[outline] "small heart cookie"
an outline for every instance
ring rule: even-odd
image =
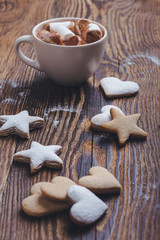
[[[91,176],[85,176],[79,179],[78,184],[83,186],[87,188],[96,194],[116,193],[119,193],[121,189],[121,186],[117,179],[105,168],[97,166],[89,169],[89,175]]]
[[[60,202],[51,200],[41,194],[40,189],[41,183],[37,183],[35,187],[34,185],[31,189],[31,192],[34,193],[33,195],[29,196],[22,201],[22,208],[25,213],[31,216],[38,217],[44,216],[56,213],[57,212],[69,209],[70,208],[70,204],[66,202]]]
[[[75,185],[75,182],[68,178],[62,176],[58,176],[52,179],[52,183],[46,182],[42,183],[41,186],[41,190],[43,194],[43,195],[52,200],[66,201],[67,197],[67,192],[68,188],[72,185]]]
[[[103,106],[101,109],[101,112],[103,113],[98,114],[93,117],[92,117],[91,121],[91,125],[94,129],[98,130],[102,130],[101,125],[105,123],[106,122],[111,121],[112,119],[110,112],[110,109],[113,108],[118,109],[123,115],[123,113],[120,108],[116,107],[118,106],[110,105],[105,105],[107,106]]]
[[[124,82],[117,78],[113,77],[106,77],[108,78],[103,78],[100,83],[103,90],[107,98],[111,98],[127,96],[131,96],[137,93],[139,89],[139,85],[137,83],[129,81],[124,81]]]
[[[78,224],[83,225],[87,225],[91,224],[97,220],[104,214],[108,207],[105,203],[89,190],[87,188],[80,186],[76,185],[72,185],[68,190],[67,194],[68,198],[71,202],[73,205],[70,210],[70,216],[73,221]]]

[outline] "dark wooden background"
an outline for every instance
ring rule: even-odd
[[[160,47],[160,0],[55,0],[51,1],[39,0],[0,1],[0,114],[15,114],[24,109],[28,110],[31,115],[38,115],[46,119],[44,129],[32,131],[29,140],[23,140],[16,136],[0,138],[0,204],[1,209],[0,240],[24,240],[77,239],[90,240],[94,239],[125,240],[129,239],[148,240],[158,240],[160,236],[160,129]],[[30,34],[34,25],[46,19],[66,16],[84,17],[95,20],[103,24],[108,29],[108,37],[105,55],[97,72],[87,83],[79,87],[69,88],[57,86],[43,73],[35,70],[21,62],[16,56],[13,47],[15,39],[21,35]],[[69,177],[76,181],[80,177],[88,173],[89,168],[96,165],[107,167],[117,178],[123,187],[120,196],[107,196],[103,198],[109,206],[107,214],[102,219],[92,226],[85,228],[75,226],[70,220],[67,212],[59,213],[55,215],[39,219],[34,219],[25,215],[21,209],[21,203],[24,198],[29,195],[31,186],[35,183],[41,181],[50,181],[54,176],[61,175]],[[126,114],[141,113],[142,115],[138,125],[148,132],[148,137],[146,141],[133,140],[128,142],[125,147],[119,148],[116,137],[112,135],[99,133],[90,129],[90,118],[100,112],[101,107],[107,104],[113,104],[120,107]],[[50,144],[58,144],[63,146],[61,157],[64,161],[62,171],[55,171],[46,168],[31,176],[28,164],[12,163],[14,152],[29,148],[33,140],[45,145]],[[140,87],[139,93],[135,97],[107,100],[99,87],[99,80],[106,76],[114,76],[126,80],[132,80],[138,83]],[[30,57],[34,57],[34,52],[29,44],[22,47],[24,52]]]

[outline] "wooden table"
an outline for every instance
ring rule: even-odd
[[[105,0],[80,0],[76,1],[70,0],[46,1],[42,0],[26,1],[28,0],[6,1],[1,0],[0,5],[0,84],[0,114],[15,114],[25,109],[29,111],[30,115],[38,115],[45,118],[44,129],[32,131],[29,140],[24,140],[16,136],[0,137],[0,197],[1,207],[0,240],[6,240],[67,239],[97,239],[124,240],[128,239],[149,240],[158,240],[160,235],[160,161],[160,114],[160,24],[160,0]],[[17,58],[13,48],[15,39],[21,35],[30,34],[34,25],[46,19],[66,16],[85,17],[102,23],[108,29],[108,37],[105,55],[97,72],[87,83],[79,87],[72,88],[56,86],[44,73],[28,67]],[[86,175],[90,167],[96,165],[105,166],[115,175],[122,185],[122,191],[120,196],[106,196],[102,199],[109,205],[107,214],[91,227],[84,228],[74,225],[69,218],[68,212],[64,212],[40,219],[35,219],[27,216],[21,209],[21,201],[30,194],[30,189],[33,184],[40,181],[50,181],[55,176],[60,175],[69,177],[75,181],[80,177]],[[125,114],[142,113],[141,118],[138,125],[148,132],[147,141],[130,140],[124,147],[120,148],[114,135],[95,132],[90,127],[90,119],[100,112],[101,107],[108,104],[112,104],[121,108]],[[28,164],[12,163],[14,153],[23,149],[28,149],[33,140],[45,145],[52,144],[58,144],[63,146],[61,157],[65,162],[61,171],[56,171],[45,168],[36,174],[32,175]],[[135,97],[107,100],[99,87],[100,79],[106,76],[114,76],[124,80],[131,80],[137,82],[141,88]],[[30,57],[34,57],[34,52],[30,45],[24,45],[22,50]]]

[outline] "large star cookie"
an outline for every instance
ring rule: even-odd
[[[29,129],[31,130],[36,128],[40,128],[43,127],[44,123],[44,119],[37,116],[29,116],[28,111],[25,110],[15,115],[1,115],[0,118],[0,122],[1,126],[3,124],[0,129],[0,136],[6,136],[14,134],[16,134],[23,138],[29,138]]]
[[[58,169],[62,167],[62,165],[63,161],[57,155],[57,154],[62,147],[58,145],[54,145],[44,146],[36,142],[32,142],[31,147],[30,149],[21,151],[14,154],[14,160],[17,161],[21,162],[30,163],[31,171],[31,173],[33,173],[39,170],[43,165],[49,167],[55,168]]]
[[[102,124],[101,127],[102,130],[113,133],[117,133],[120,146],[121,145],[125,144],[130,136],[134,136],[140,138],[145,138],[147,137],[147,133],[143,130],[137,126],[137,122],[139,119],[141,115],[139,114],[135,114],[127,116],[126,116],[118,110],[114,108],[111,108],[110,112],[113,120]]]

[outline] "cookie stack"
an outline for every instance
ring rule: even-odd
[[[73,221],[78,224],[83,225],[87,225],[91,224],[100,218],[106,211],[108,207],[100,198],[94,194],[99,194],[120,193],[121,187],[120,183],[117,180],[108,170],[102,167],[96,167],[92,167],[89,171],[89,175],[83,177],[78,180],[77,184],[70,179],[62,176],[60,176],[53,178],[52,182],[39,182],[32,186],[31,191],[31,195],[26,198],[22,201],[22,207],[25,213],[31,216],[38,217],[49,215],[57,212],[66,210],[70,208],[70,216]]]

